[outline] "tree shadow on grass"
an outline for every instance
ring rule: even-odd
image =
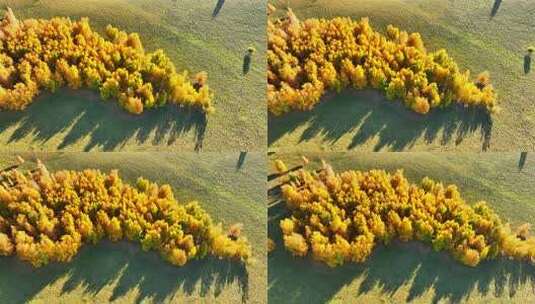
[[[153,252],[145,253],[136,245],[127,242],[115,243],[105,241],[95,246],[86,245],[70,264],[51,264],[42,268],[36,269],[14,257],[0,257],[0,303],[27,303],[46,287],[58,281],[64,282],[62,286],[59,282],[60,293],[66,295],[76,290],[82,290],[83,295],[88,296],[96,295],[108,286],[112,291],[109,301],[117,300],[133,290],[137,290],[135,303],[141,303],[150,299],[155,303],[161,303],[171,299],[178,292],[185,295],[197,297],[213,296],[217,297],[223,289],[237,283],[243,302],[248,299],[248,275],[244,265],[210,258],[200,261],[193,261],[182,267],[174,267],[162,259],[158,254]]]
[[[226,0],[217,0],[216,6],[215,6],[213,11],[212,13],[212,17],[214,18],[218,16],[220,12],[224,5],[225,1]]]
[[[129,114],[119,107],[116,101],[102,101],[98,95],[89,91],[62,90],[54,94],[46,94],[40,97],[24,111],[6,112],[0,112],[0,133],[15,125],[15,130],[9,139],[10,143],[31,139],[32,144],[46,143],[59,133],[67,133],[56,148],[64,149],[77,144],[78,140],[89,139],[80,150],[88,151],[93,149],[112,150],[119,149],[132,139],[141,144],[150,141],[154,145],[172,145],[179,137],[184,136],[193,130],[194,141],[196,149],[201,149],[207,122],[204,114],[198,111],[181,109],[173,105],[157,109],[148,109],[142,114],[138,116]]]
[[[529,74],[531,70],[532,60],[531,53],[529,53],[524,56],[524,63],[523,68],[524,66],[524,72],[525,74]]]
[[[480,132],[483,152],[489,149],[493,123],[490,115],[484,109],[460,108],[453,106],[442,109],[435,109],[426,115],[420,115],[407,109],[399,102],[393,102],[386,100],[383,94],[374,90],[347,90],[342,93],[327,97],[310,112],[294,112],[278,117],[270,115],[268,120],[269,128],[268,141],[270,146],[285,135],[294,132],[302,126],[307,126],[298,139],[299,144],[320,136],[324,145],[335,145],[342,137],[352,134],[351,142],[344,148],[349,149],[357,148],[372,139],[379,138],[372,150],[376,151],[383,150],[401,151],[412,147],[421,136],[427,144],[438,140],[441,145],[446,145],[453,141],[457,145],[461,143],[466,136],[476,132]]]
[[[236,166],[236,171],[238,171],[242,168],[246,158],[248,152],[244,151],[241,151],[239,155],[239,157]]]
[[[251,65],[252,59],[252,55],[251,53],[247,53],[246,55],[245,53],[243,60],[242,71],[243,75],[245,75],[249,73]]]
[[[528,152],[521,152],[518,164],[518,168],[519,172],[522,171],[526,163],[527,159]]]
[[[457,303],[465,301],[472,291],[476,291],[484,295],[492,295],[506,300],[514,296],[520,288],[535,288],[535,266],[525,263],[501,259],[483,262],[476,268],[466,267],[457,262],[447,254],[434,252],[429,246],[416,242],[407,243],[395,242],[388,247],[378,246],[368,261],[362,264],[348,264],[341,267],[331,268],[315,262],[310,258],[295,258],[284,249],[278,224],[280,219],[287,214],[282,203],[269,209],[269,235],[276,243],[277,249],[269,255],[268,286],[268,297],[276,303],[327,303],[341,290],[355,281],[354,290],[349,291],[354,297],[345,301],[356,301],[358,296],[364,296],[371,292],[380,292],[386,300],[401,289],[409,289],[404,302],[414,301],[423,296],[428,296],[432,303],[446,302]],[[426,294],[430,291],[434,291],[434,295]]]
[[[502,0],[494,0],[494,2],[491,12],[491,18],[496,16],[496,15],[498,12],[502,2]]]

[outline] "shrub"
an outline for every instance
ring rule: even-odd
[[[281,160],[276,160],[275,163],[275,167],[278,173],[284,173],[288,171],[288,169],[285,163]]]
[[[276,249],[276,245],[274,241],[272,239],[268,238],[267,246],[268,252],[269,253],[270,253]],[[1,240],[1,236],[0,238]],[[0,243],[1,245],[1,241]]]

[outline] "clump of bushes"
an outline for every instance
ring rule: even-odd
[[[384,35],[373,30],[367,18],[356,21],[349,18],[319,19],[308,19],[301,22],[289,9],[287,18],[268,22],[268,109],[276,116],[295,110],[304,111],[311,110],[328,89],[338,91],[344,88],[351,87],[359,89],[374,88],[384,91],[389,100],[403,100],[407,107],[420,114],[428,113],[431,109],[456,103],[466,106],[481,106],[492,112],[497,112],[496,94],[492,86],[487,72],[482,73],[473,80],[469,71],[462,71],[445,50],[428,52],[419,33],[408,33],[390,25]]]
[[[282,187],[282,194],[291,215],[280,222],[285,247],[295,255],[302,257],[311,254],[314,259],[333,267],[349,262],[359,263],[366,261],[378,243],[387,245],[394,240],[407,241],[416,240],[429,244],[437,251],[447,251],[463,264],[474,267],[484,260],[502,256],[535,263],[535,237],[529,235],[529,225],[524,225],[513,231],[484,201],[472,205],[465,202],[455,185],[444,185],[429,178],[425,178],[418,184],[412,184],[404,176],[402,170],[391,174],[381,170],[373,170],[366,172],[354,170],[337,173],[328,165],[324,164],[323,168],[320,172],[303,170],[290,174],[289,183]]]
[[[21,110],[27,107],[42,90],[55,91],[64,85],[76,90],[83,87],[98,90],[103,99],[116,99],[123,108],[132,114],[140,114],[146,109],[157,107],[170,103],[185,107],[195,107],[209,114],[214,111],[212,104],[213,94],[206,83],[207,74],[202,72],[191,78],[187,71],[179,72],[164,51],[146,52],[137,33],[128,34],[110,25],[106,29],[104,38],[92,29],[86,17],[76,22],[67,18],[16,20],[10,9],[0,25],[0,104],[0,110]]]
[[[208,255],[246,262],[251,256],[251,248],[246,238],[241,235],[241,225],[232,225],[228,232],[224,232],[222,225],[214,223],[209,214],[196,202],[182,203],[176,200],[169,185],[159,185],[143,178],[139,178],[134,186],[123,181],[116,169],[107,175],[97,170],[71,171],[59,171],[51,174],[42,163],[37,170],[25,172],[11,170],[0,175],[0,256],[15,255],[37,267],[53,262],[68,262],[74,257],[84,243],[94,244],[105,237],[113,242],[125,239],[140,243],[144,251],[156,250],[168,261],[174,265],[181,266],[194,259],[199,259]]]

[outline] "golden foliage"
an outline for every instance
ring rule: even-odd
[[[304,256],[306,255],[308,251],[308,247],[307,243],[301,234],[294,233],[290,233],[292,234],[284,235],[284,245],[296,256]]]
[[[276,243],[270,238],[268,238],[267,245],[268,253],[270,253],[276,249]]]
[[[3,233],[0,233],[0,255],[4,256],[8,256],[12,254],[14,249],[14,245],[13,244],[7,235]]]
[[[436,250],[446,250],[462,263],[469,266],[477,266],[482,260],[503,256],[535,263],[535,237],[529,236],[529,225],[523,225],[514,233],[484,201],[471,205],[464,201],[455,185],[447,185],[425,178],[418,184],[411,184],[404,176],[402,170],[392,174],[381,170],[373,170],[366,172],[352,170],[336,174],[331,167],[324,163],[323,168],[319,173],[303,169],[291,174],[290,183],[282,186],[282,195],[291,214],[280,222],[285,247],[296,256],[304,256],[311,252],[314,259],[323,262],[332,267],[349,262],[363,262],[368,258],[377,243],[389,244],[392,240],[397,239],[404,242],[416,240],[429,244]]]
[[[276,160],[275,163],[275,167],[278,173],[284,173],[288,171],[288,169],[285,163],[281,160]]]
[[[39,164],[38,170],[23,173],[16,170],[1,173],[0,198],[0,255],[16,255],[21,259],[29,262],[36,267],[52,262],[68,262],[73,258],[84,243],[96,243],[103,238],[118,241],[124,239],[140,242],[143,250],[157,250],[165,260],[180,267],[190,260],[210,255],[222,258],[246,261],[251,255],[251,248],[246,238],[241,235],[241,224],[232,225],[228,233],[223,232],[221,224],[214,224],[211,218],[197,202],[181,203],[176,200],[169,185],[160,186],[140,177],[136,185],[132,186],[122,180],[116,170],[106,174],[96,170],[49,172],[43,164]]]
[[[21,110],[26,108],[42,90],[54,91],[65,85],[73,89],[84,87],[99,90],[103,99],[117,99],[120,105],[130,113],[139,114],[145,109],[172,103],[181,106],[189,106],[196,107],[207,113],[213,112],[212,103],[213,95],[206,84],[208,75],[204,72],[195,75],[193,84],[188,76],[188,72],[178,73],[174,65],[163,51],[146,52],[137,33],[128,34],[110,25],[106,28],[106,38],[93,31],[87,18],[83,18],[79,21],[73,21],[68,18],[36,19],[27,19],[21,23],[9,16],[0,25],[0,32],[3,38],[0,42],[0,110]]]
[[[306,111],[312,109],[327,89],[338,91],[347,87],[361,88],[370,87],[385,91],[389,99],[402,99],[407,107],[420,114],[426,114],[433,108],[448,105],[453,102],[468,106],[481,106],[492,112],[497,112],[496,97],[488,72],[481,73],[474,81],[470,81],[469,72],[463,72],[444,50],[428,53],[419,33],[410,34],[391,25],[387,27],[386,36],[373,30],[367,18],[356,21],[349,18],[319,19],[307,19],[301,22],[290,9],[286,18],[268,22],[268,107],[270,112],[278,116],[293,110]]]
[[[275,6],[269,3],[267,5],[267,14],[269,15],[273,14],[277,10]]]

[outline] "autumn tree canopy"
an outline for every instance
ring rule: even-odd
[[[283,198],[291,214],[280,222],[285,247],[296,256],[306,256],[310,253],[313,258],[333,267],[349,262],[363,262],[370,256],[375,246],[379,243],[387,245],[394,240],[407,241],[416,240],[429,244],[437,251],[447,251],[463,264],[474,267],[484,260],[502,256],[535,263],[535,237],[529,235],[529,225],[524,225],[514,231],[484,202],[469,204],[464,200],[455,185],[444,185],[429,178],[425,178],[418,184],[410,183],[404,176],[402,170],[392,174],[381,170],[373,170],[366,172],[355,170],[336,173],[329,165],[325,164],[320,172],[300,170],[296,173],[290,173],[289,183],[282,187]]]
[[[105,29],[105,38],[92,29],[87,18],[72,22],[69,18],[35,19],[17,20],[9,9],[7,15],[0,23],[0,87],[0,110],[21,110],[27,107],[42,90],[55,91],[60,87],[67,86],[73,89],[86,88],[98,90],[102,98],[117,100],[122,107],[130,113],[139,114],[145,109],[162,106],[168,103],[197,108],[208,114],[214,111],[212,104],[213,94],[206,84],[207,73],[201,72],[190,79],[187,71],[179,72],[163,50],[148,53],[144,48],[137,32],[128,34],[110,25]]]
[[[366,17],[358,21],[348,18],[320,19],[307,19],[301,22],[290,9],[286,18],[268,22],[268,107],[271,114],[280,115],[294,110],[303,111],[310,110],[316,105],[327,90],[339,91],[349,87],[360,89],[373,88],[383,91],[389,100],[402,100],[407,107],[418,113],[427,114],[431,109],[456,103],[466,106],[480,106],[491,112],[497,112],[496,95],[487,72],[483,72],[473,80],[469,71],[462,71],[444,49],[428,53],[419,33],[408,33],[390,25],[384,35],[374,30]]]
[[[140,243],[144,251],[155,250],[173,265],[182,266],[190,260],[202,258],[208,255],[232,260],[247,261],[251,255],[251,248],[246,238],[241,235],[241,225],[232,225],[228,232],[224,231],[222,225],[214,223],[209,214],[196,202],[183,203],[176,200],[169,185],[159,185],[141,177],[135,185],[131,185],[121,179],[117,170],[104,174],[98,170],[70,171],[58,171],[50,174],[45,166],[40,164],[38,170],[23,172],[12,170],[0,174],[0,255],[8,256],[15,255],[37,267],[53,262],[68,262],[74,257],[84,243],[95,243],[104,238],[114,241],[128,240]]]

